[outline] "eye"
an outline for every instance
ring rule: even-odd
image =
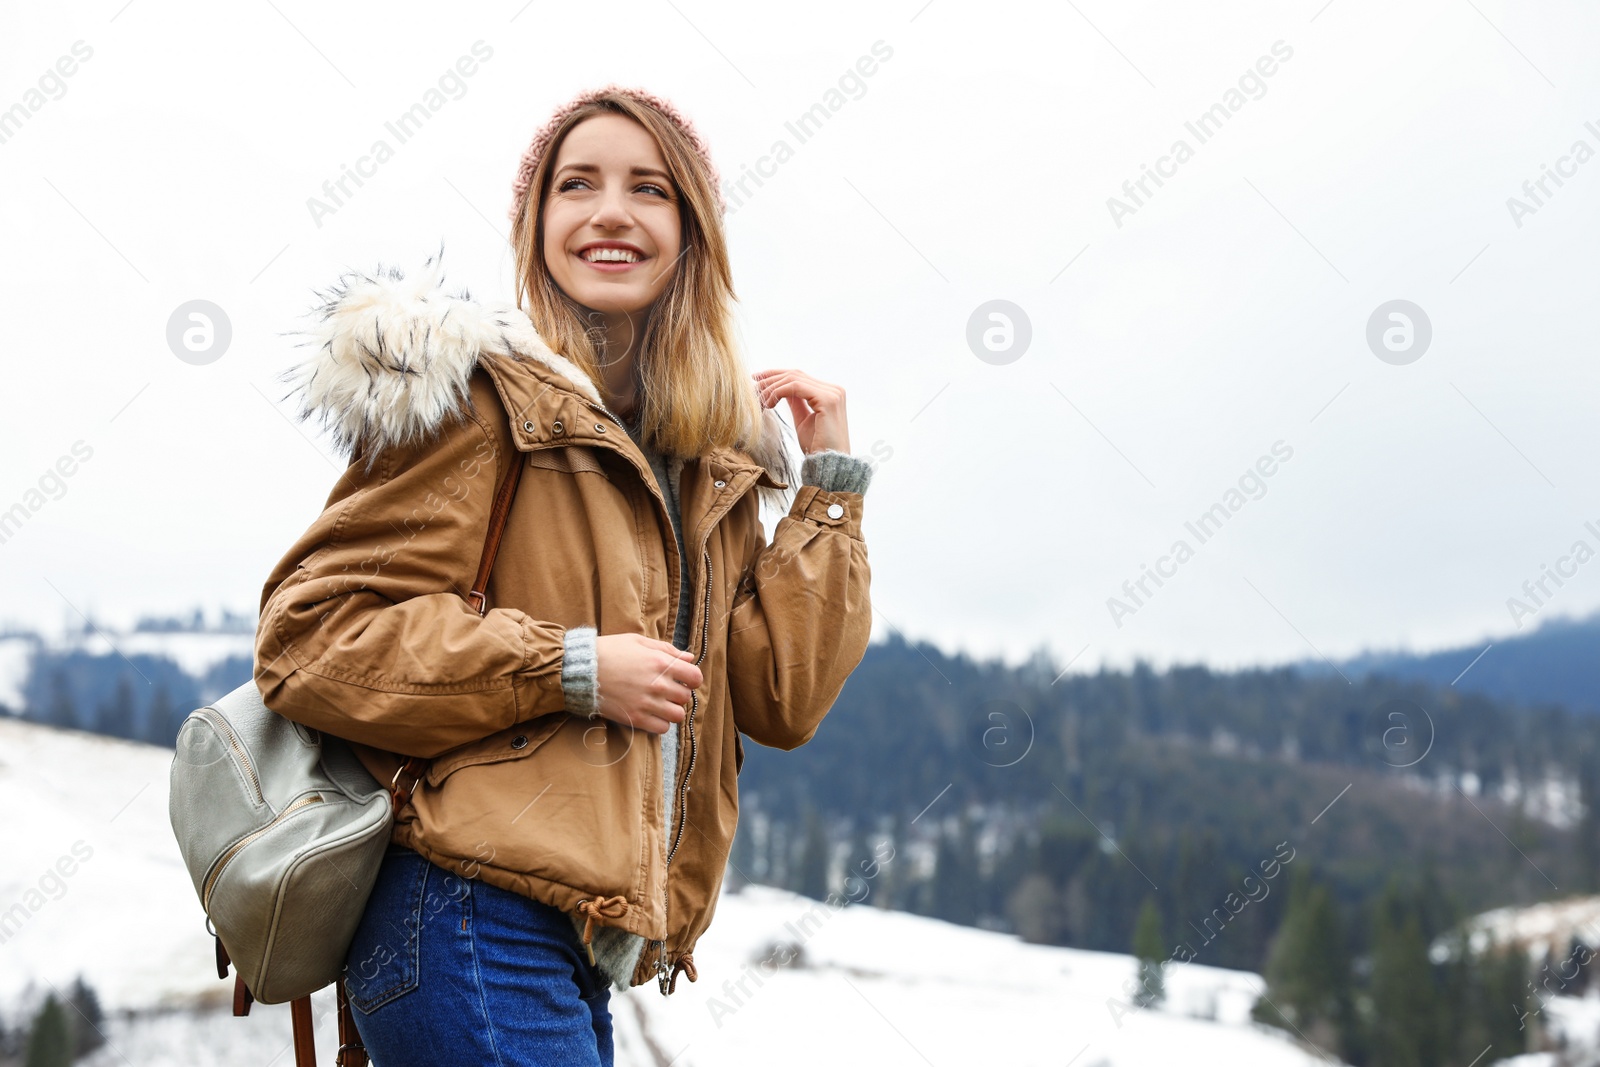
[[[653,189],[665,199],[671,199],[671,194],[655,183],[645,183],[638,187],[641,189]]]
[[[583,179],[574,177],[566,180],[557,187],[557,191],[562,192],[566,191],[575,182],[582,182]]]

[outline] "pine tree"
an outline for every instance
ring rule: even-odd
[[[1140,991],[1134,1000],[1141,1007],[1147,1007],[1164,1001],[1163,963],[1166,958],[1160,910],[1154,895],[1146,895],[1138,916],[1133,943],[1133,951],[1138,961],[1137,974]]]
[[[72,1030],[64,1008],[52,992],[47,997],[34,1021],[29,1039],[24,1067],[70,1067],[72,1060]]]
[[[867,904],[878,890],[884,867],[873,853],[864,828],[858,825],[852,837],[844,870],[844,879],[840,891],[845,898],[855,903]]]
[[[829,892],[828,876],[828,843],[820,820],[815,810],[808,810],[806,820],[806,828],[798,864],[798,879],[797,892],[812,899],[823,900]]]
[[[1405,901],[1392,881],[1379,905],[1374,930],[1371,983],[1372,1016],[1370,1039],[1374,1059],[1386,1067],[1431,1067],[1442,1062],[1442,1042],[1439,995],[1418,910]]]
[[[45,711],[45,722],[53,726],[70,729],[77,729],[80,725],[76,702],[71,683],[65,670],[58,666],[50,674],[48,686],[48,701]]]
[[[767,821],[766,830],[765,866],[767,873],[765,879],[766,884],[788,888],[793,888],[790,879],[791,865],[789,851],[791,832],[791,822],[774,818]]]
[[[161,676],[155,681],[144,723],[143,741],[168,748],[174,746],[179,723],[175,721],[176,711],[169,684],[165,676]]]
[[[83,726],[90,731],[114,737],[132,737],[132,708],[134,701],[134,693],[131,681],[126,672],[118,672],[110,692],[104,695],[89,713]]]
[[[1350,964],[1342,924],[1329,887],[1315,882],[1308,866],[1297,867],[1290,878],[1287,911],[1272,944],[1265,973],[1269,991],[1254,1013],[1259,1020],[1296,1031],[1320,1048],[1347,1049],[1354,1022]]]
[[[69,1017],[74,1023],[73,1060],[88,1054],[106,1042],[100,1027],[104,1021],[104,1014],[97,994],[91,985],[79,974],[68,991],[68,1001],[73,1010]]]
[[[875,885],[875,902],[880,908],[906,910],[904,902],[904,887],[910,884],[909,870],[910,858],[906,851],[908,839],[907,826],[903,811],[897,808],[894,815],[885,853],[890,857],[883,865]]]
[[[1526,1051],[1538,1027],[1537,1004],[1530,1001],[1528,990],[1528,967],[1525,955],[1514,947],[1493,946],[1481,952],[1473,951],[1465,928],[1459,927],[1448,938],[1452,956],[1444,968],[1441,1013],[1447,1047],[1455,1063],[1467,1064],[1480,1058],[1498,1060]],[[1492,1048],[1494,1056],[1484,1055]]]
[[[1600,889],[1600,777],[1597,773],[1593,756],[1586,753],[1581,759],[1577,777],[1582,815],[1575,831],[1579,876],[1579,888],[1592,893]]]
[[[963,816],[960,829],[954,834],[941,833],[937,851],[932,890],[932,913],[934,917],[965,925],[975,925],[978,917],[979,874],[974,837],[967,819]]]
[[[1481,1002],[1478,1012],[1486,1021],[1486,1041],[1493,1044],[1499,1055],[1511,1056],[1532,1050],[1535,1029],[1526,1021],[1537,1006],[1528,989],[1529,966],[1526,954],[1514,944],[1486,952],[1477,962],[1480,975]]]

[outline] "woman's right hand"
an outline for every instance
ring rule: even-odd
[[[596,638],[597,677],[599,697],[597,708],[599,716],[618,723],[663,735],[673,723],[682,723],[691,702],[691,690],[703,685],[702,671],[693,663],[691,654],[667,642],[629,633],[605,635]]]

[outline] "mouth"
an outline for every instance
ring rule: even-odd
[[[613,273],[630,270],[651,258],[635,247],[621,242],[597,242],[580,248],[574,255],[581,261],[593,269],[608,273]]]

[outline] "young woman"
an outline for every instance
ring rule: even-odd
[[[403,800],[377,883],[347,958],[345,985],[376,1067],[453,1062],[611,1064],[609,988],[697,977],[692,951],[710,923],[737,821],[742,738],[788,750],[808,741],[863,655],[870,635],[870,570],[860,522],[871,466],[849,453],[844,390],[791,368],[747,373],[733,344],[731,283],[716,170],[695,128],[665,100],[610,85],[558,109],[524,154],[511,209],[520,307],[483,305],[443,289],[440,257],[410,280],[395,270],[343,276],[320,309],[313,357],[292,372],[304,415],[323,419],[350,460],[324,510],[266,580],[257,640],[256,683],[274,712],[351,741],[363,764]],[[482,610],[470,596],[497,493],[516,464],[522,470]],[[803,458],[796,488],[775,405],[786,400]],[[765,497],[783,512],[769,544],[758,511]]]

